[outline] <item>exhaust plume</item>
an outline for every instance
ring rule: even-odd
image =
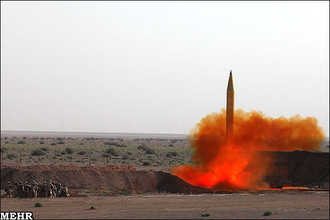
[[[256,189],[267,187],[262,178],[271,170],[271,158],[262,155],[262,151],[284,151],[307,150],[318,150],[325,136],[321,128],[317,123],[317,119],[313,117],[308,117],[304,118],[298,115],[288,118],[283,117],[275,118],[267,117],[263,113],[254,111],[250,112],[245,112],[242,110],[235,110],[234,131],[233,136],[228,140],[226,140],[226,110],[222,109],[221,113],[213,113],[208,115],[201,120],[191,132],[190,140],[193,151],[192,160],[193,164],[180,166],[173,169],[171,173],[193,185],[219,190]]]

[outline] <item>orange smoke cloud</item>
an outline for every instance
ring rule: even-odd
[[[266,117],[260,112],[253,111],[248,113],[241,110],[235,110],[234,129],[234,134],[230,141],[226,141],[226,113],[224,109],[219,113],[215,113],[208,115],[201,120],[193,130],[190,142],[193,149],[193,155],[192,157],[193,165],[185,165],[177,167],[172,170],[172,174],[178,176],[192,185],[221,190],[250,189],[255,189],[268,186],[263,182],[263,178],[270,169],[271,158],[263,156],[262,151],[283,151],[306,150],[318,150],[325,136],[314,117],[308,117],[304,118],[298,115],[290,118],[281,117],[277,118]]]

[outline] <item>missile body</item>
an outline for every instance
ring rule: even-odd
[[[227,96],[226,115],[226,138],[228,142],[232,137],[233,135],[233,131],[234,113],[234,92],[232,76],[232,71],[230,71],[230,75],[227,88]]]

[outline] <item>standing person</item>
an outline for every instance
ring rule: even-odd
[[[37,188],[39,188],[37,182],[34,180],[33,179],[32,188],[33,197],[36,198],[38,197],[38,193],[39,189]]]
[[[5,187],[6,196],[9,198],[12,198],[13,196],[13,190],[14,186],[12,185],[10,181],[8,181],[6,186]]]

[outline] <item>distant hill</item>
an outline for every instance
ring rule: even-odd
[[[328,137],[322,142],[321,147],[321,151],[324,152],[329,152],[329,137]]]
[[[118,137],[139,138],[185,138],[188,136],[185,134],[181,134],[159,133],[134,133],[108,132],[110,133],[104,132],[67,132],[45,131],[24,131],[6,130],[2,130],[0,135],[7,136],[34,136],[47,137],[45,136],[52,137],[102,137],[106,138],[110,137],[113,138]]]

